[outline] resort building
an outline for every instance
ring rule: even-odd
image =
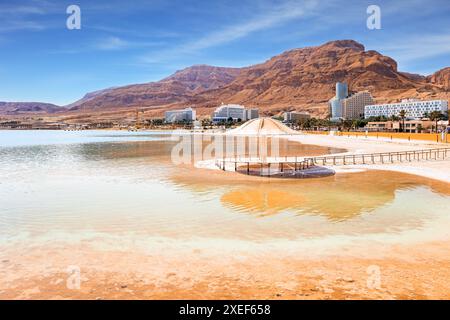
[[[437,111],[444,113],[448,110],[448,101],[444,100],[436,100],[422,101],[414,99],[408,99],[400,101],[400,103],[369,105],[365,106],[365,118],[376,117],[383,116],[387,118],[394,116],[399,116],[401,111],[404,110],[406,113],[406,118],[411,119],[420,119],[424,117],[432,112]]]
[[[245,112],[245,120],[250,120],[259,118],[259,109],[258,109],[252,108],[254,109],[246,109]]]
[[[343,100],[343,112],[342,117],[345,119],[360,119],[364,118],[365,106],[369,105],[374,103],[374,99],[368,91],[359,92],[354,94]]]
[[[337,84],[336,82],[336,96],[329,101],[330,110],[331,114],[331,120],[336,121],[340,120],[342,117],[342,110],[343,112],[342,102],[348,95],[348,88],[347,84],[338,82]]]
[[[434,126],[434,122],[433,121],[411,120],[407,120],[409,121],[404,121],[404,129],[403,126],[403,121],[395,122],[393,127],[394,131],[410,133],[419,133],[432,130]]]
[[[367,129],[367,131],[371,132],[375,131],[376,132],[380,132],[393,131],[393,122],[391,121],[386,121],[384,122],[368,122],[368,123],[365,128]]]
[[[297,112],[294,111],[290,112],[285,112],[284,115],[284,122],[287,123],[296,123],[300,121],[310,119],[311,117],[309,113],[305,112]]]
[[[33,128],[33,125],[30,123],[23,123],[20,121],[7,121],[5,122],[1,122],[0,125],[0,129],[18,129],[25,130],[25,129],[29,130]]]
[[[213,114],[213,122],[224,122],[229,121],[227,120],[231,118],[233,121],[244,120],[245,118],[245,107],[241,105],[234,104],[231,104],[227,105],[222,105],[215,110]]]
[[[178,110],[166,111],[165,114],[165,122],[167,123],[184,122],[191,122],[196,120],[196,111],[191,108],[187,108],[183,110]]]
[[[227,105],[222,105],[215,110],[212,117],[213,122],[225,122],[231,119],[234,121],[245,121],[258,118],[259,116],[259,109],[245,109],[245,107],[241,105],[233,104],[229,104]]]
[[[425,120],[427,121],[419,120],[407,120],[403,121],[396,121],[374,122],[369,122],[366,126],[367,131],[372,132],[398,132],[415,133],[430,132],[434,130],[435,124],[433,121]]]
[[[329,101],[329,105],[331,116],[331,121],[338,121],[342,119],[347,120],[359,119],[364,118],[365,106],[370,105],[374,103],[374,99],[368,91],[359,92],[355,93],[349,95],[348,86],[347,84],[338,82],[336,85],[336,96]]]

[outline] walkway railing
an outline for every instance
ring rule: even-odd
[[[430,149],[410,151],[394,152],[382,153],[362,154],[340,155],[334,156],[312,157],[311,159],[314,164],[326,166],[327,165],[346,165],[369,164],[381,164],[399,162],[423,161],[445,159],[450,156],[450,148],[438,148],[436,149]]]
[[[305,175],[304,171],[321,166],[363,165],[368,164],[385,164],[399,162],[428,161],[433,160],[443,160],[450,157],[450,148],[439,148],[435,149],[431,149],[408,151],[380,153],[362,154],[354,154],[330,156],[310,157],[290,157],[274,158],[263,161],[259,159],[232,158],[215,160],[215,165],[222,170],[227,171],[234,171],[248,175],[267,176],[293,176],[293,177]],[[316,176],[321,174],[316,172]]]
[[[257,159],[252,160],[250,159],[245,160],[233,159],[220,159],[215,161],[215,165],[220,169],[226,171],[234,171],[248,175],[269,176],[287,176],[294,175],[300,172],[315,166],[312,159],[294,158],[289,158],[285,157],[269,161],[264,161]]]

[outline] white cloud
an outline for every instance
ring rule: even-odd
[[[36,18],[41,17],[48,13],[50,8],[45,3],[40,0],[32,0],[34,1],[29,1],[23,4],[0,4],[0,32],[11,32],[24,30],[33,31],[40,31],[46,29],[46,26],[41,22],[36,21]]]
[[[450,54],[450,33],[444,33],[446,34],[420,35],[416,35],[398,40],[394,43],[389,43],[386,45],[380,45],[384,52],[388,53],[394,56],[398,59],[407,62],[426,58],[430,58],[446,54]]]
[[[121,50],[133,48],[149,47],[156,46],[163,44],[163,42],[153,41],[133,41],[125,40],[116,36],[111,36],[99,41],[95,45],[86,49],[95,50]]]
[[[45,14],[45,10],[41,8],[33,6],[17,6],[13,7],[0,7],[0,15],[19,14]]]
[[[12,20],[14,21],[6,21],[1,25],[0,26],[0,32],[10,32],[24,30],[36,31],[40,31],[46,29],[46,26],[40,23],[32,21],[31,21]]]
[[[112,36],[98,42],[95,47],[100,50],[118,50],[123,49],[129,46],[128,42],[117,37]]]
[[[141,41],[131,41],[120,38],[116,36],[111,36],[99,39],[94,42],[90,42],[83,45],[79,45],[75,48],[72,47],[68,48],[62,48],[57,50],[53,50],[47,53],[54,54],[77,54],[85,52],[102,51],[116,51],[137,48],[158,46],[164,44],[163,42]]]
[[[430,74],[436,71],[436,68],[434,67],[433,58],[441,58],[436,61],[442,61],[441,57],[450,57],[450,32],[446,32],[441,34],[413,34],[409,36],[403,36],[402,39],[391,39],[382,41],[368,42],[368,47],[392,58],[397,61],[400,70],[424,74]],[[448,67],[450,63],[448,58],[447,61],[443,61]]]
[[[278,6],[274,7],[267,7],[265,12],[257,14],[246,21],[239,23],[226,26],[219,30],[211,32],[200,38],[165,51],[161,52],[157,55],[151,54],[142,58],[143,62],[157,62],[180,54],[191,53],[204,49],[217,46],[239,39],[243,38],[253,33],[275,27],[286,23],[292,20],[308,15],[318,4],[318,0],[309,0],[303,1],[292,0],[284,2]]]
[[[318,3],[315,1],[305,1],[301,2],[295,1],[289,1],[278,7],[274,8],[269,12],[259,15],[247,22],[239,24],[228,26],[219,31],[213,32],[191,43],[186,44],[183,49],[186,51],[194,51],[219,45],[241,38],[245,37],[252,33],[262,30],[271,28],[289,21],[303,16]]]

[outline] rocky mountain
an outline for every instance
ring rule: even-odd
[[[448,67],[438,71],[431,76],[427,78],[430,83],[440,86],[442,86],[444,90],[450,91],[450,67]]]
[[[430,77],[398,71],[396,61],[375,51],[366,51],[363,45],[353,40],[341,40],[327,43],[320,46],[291,50],[274,57],[264,63],[240,69],[221,68],[208,66],[196,66],[179,71],[169,77],[158,82],[117,88],[109,91],[81,104],[85,109],[102,110],[123,107],[149,107],[161,110],[191,104],[199,108],[200,112],[209,113],[210,109],[221,103],[238,103],[251,106],[257,106],[270,113],[276,113],[289,109],[306,110],[316,115],[323,115],[327,108],[327,102],[334,94],[334,86],[337,81],[347,82],[353,91],[369,90],[379,102],[387,102],[405,98],[448,98],[448,68],[441,71]]]
[[[174,74],[158,82],[143,84],[132,85],[100,91],[89,94],[79,101],[69,106],[71,111],[78,110],[101,110],[114,108],[127,107],[150,107],[166,105],[176,103],[189,103],[194,96],[204,91],[220,88],[230,83],[240,74],[241,70],[237,68],[226,68],[201,65],[197,65],[178,71]]]
[[[73,103],[66,106],[65,107],[70,110],[77,110],[81,109],[81,106],[86,104],[91,101],[97,97],[105,94],[117,88],[115,86],[114,88],[110,88],[96,91],[88,93],[81,99]]]
[[[62,107],[52,104],[47,103],[31,102],[0,102],[0,114],[13,115],[25,114],[29,113],[38,114],[53,114],[61,112],[66,111],[66,109]]]
[[[211,109],[222,103],[237,103],[260,108],[265,114],[276,114],[286,110],[297,110],[308,111],[317,116],[324,116],[327,112],[327,101],[335,94],[334,89],[336,81],[347,82],[352,91],[369,90],[378,102],[391,102],[406,98],[433,99],[450,99],[449,86],[450,68],[443,69],[428,77],[399,71],[395,60],[372,50],[366,51],[364,45],[352,40],[338,40],[318,46],[291,50],[274,57],[263,63],[244,68],[227,68],[199,65],[184,69],[160,81],[102,90],[88,94],[82,99],[68,106],[70,113],[106,113],[115,112],[125,114],[140,108],[148,110],[149,114],[161,116],[164,110],[192,105],[196,107],[199,114],[211,114]]]
[[[201,95],[197,103],[221,101],[254,105],[276,112],[291,108],[306,110],[318,115],[326,113],[326,103],[335,94],[334,86],[337,81],[347,82],[352,91],[358,91],[369,90],[378,101],[383,102],[412,97],[449,97],[442,87],[435,86],[424,77],[398,72],[397,63],[391,58],[374,51],[366,51],[363,45],[351,40],[329,42],[322,46],[291,50],[275,57],[264,63],[246,69],[230,84],[224,87],[206,92]]]

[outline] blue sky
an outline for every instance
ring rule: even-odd
[[[223,66],[245,66],[261,62],[286,50],[320,44],[335,39],[355,39],[367,47],[397,59],[401,71],[428,74],[450,65],[450,0],[370,0],[209,0],[97,0],[80,1],[42,0],[0,0],[0,101],[39,101],[64,105],[81,98],[85,93],[109,87],[160,80],[178,70],[194,64],[207,64]],[[382,17],[382,30],[370,30],[366,27],[367,7],[372,4],[380,5]],[[71,3],[81,7],[81,30],[68,30],[66,9]]]

